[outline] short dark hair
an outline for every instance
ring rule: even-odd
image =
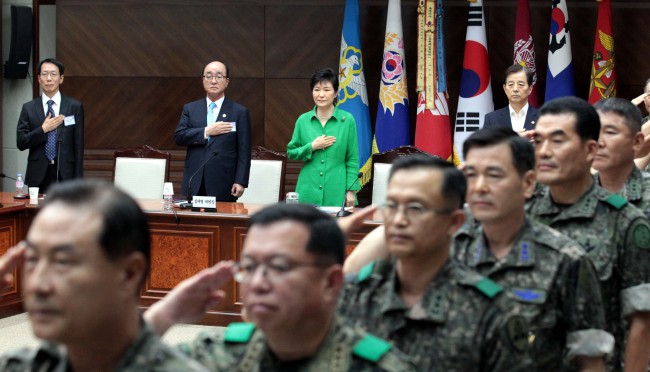
[[[642,122],[643,118],[640,109],[628,100],[615,97],[614,97],[598,101],[594,106],[598,112],[607,113],[613,113],[623,118],[626,125],[629,128],[632,135],[638,133],[641,129]]]
[[[643,88],[645,93],[648,93],[650,89],[648,87],[650,84],[650,78],[647,79],[645,83],[644,88]]]
[[[509,75],[521,72],[525,72],[527,80],[528,85],[532,86],[534,77],[534,75],[533,71],[529,68],[520,64],[513,64],[506,69],[503,76],[504,81],[503,79],[504,84],[506,83]]]
[[[50,63],[55,65],[59,69],[59,73],[60,75],[64,75],[65,68],[64,64],[60,61],[56,59],[52,58],[46,58],[39,63],[38,68],[38,72],[40,75],[42,66],[45,63]]]
[[[488,127],[475,132],[466,139],[463,144],[463,157],[466,158],[471,149],[493,146],[501,144],[506,144],[510,147],[512,162],[519,175],[522,176],[527,172],[534,169],[535,163],[535,151],[533,145],[527,140],[520,136],[509,127],[504,127],[499,126],[495,127]]]
[[[335,106],[338,100],[338,91],[339,85],[338,74],[331,68],[322,68],[316,71],[315,71],[311,78],[310,83],[310,90],[314,88],[316,84],[324,82],[330,82],[332,85],[334,90],[337,94],[334,100]]]
[[[102,227],[98,237],[98,242],[109,260],[115,261],[134,252],[141,252],[145,257],[148,265],[150,257],[150,235],[146,217],[134,199],[108,182],[93,180],[71,180],[54,185],[48,192],[44,207],[56,203],[61,203],[68,206],[87,208],[97,212],[102,218]]]
[[[335,219],[331,216],[319,210],[312,206],[304,204],[292,204],[278,203],[263,209],[251,216],[248,222],[249,228],[259,225],[264,226],[283,221],[292,221],[300,223],[306,226],[309,231],[309,239],[305,248],[307,252],[311,253],[324,262],[334,264],[342,264],[345,258],[345,238]]]
[[[590,140],[594,140],[598,141],[600,129],[600,120],[597,112],[595,108],[585,100],[577,97],[568,96],[554,99],[544,104],[539,111],[539,117],[548,115],[572,114],[576,117],[575,130],[583,142]]]
[[[445,199],[449,202],[450,207],[457,208],[462,208],[465,201],[465,197],[467,186],[464,175],[452,164],[438,157],[416,154],[408,156],[402,157],[394,161],[389,174],[389,182],[397,171],[404,170],[411,170],[421,168],[437,170],[442,172],[443,178],[442,183],[440,187],[441,193]]]
[[[203,66],[203,68],[201,72],[201,75],[202,77],[205,72],[205,68],[206,68],[208,64],[215,62],[218,62],[223,64],[225,68],[226,72],[226,77],[230,77],[229,69],[228,65],[224,62],[220,60],[215,60],[211,62]]]

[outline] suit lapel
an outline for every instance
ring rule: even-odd
[[[529,105],[525,120],[524,127],[525,130],[530,130],[534,129],[533,115],[533,108]]]
[[[231,122],[232,112],[232,103],[229,99],[225,98],[217,116],[216,121],[218,121]],[[206,114],[207,116],[207,112],[206,110]]]
[[[45,114],[42,101],[42,97],[40,96],[34,100],[34,106],[33,106],[36,111],[37,118],[39,119],[39,123],[43,123],[45,119]]]
[[[61,95],[61,104],[59,110],[59,115],[63,115],[64,117],[69,116],[71,114],[70,105],[68,100],[66,96]],[[57,141],[59,137],[60,138],[61,133],[64,127],[65,127],[65,123],[63,123],[57,127]]]

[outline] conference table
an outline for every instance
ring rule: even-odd
[[[140,306],[144,309],[165,296],[175,285],[198,272],[223,260],[239,260],[247,230],[247,222],[250,216],[265,205],[237,203],[217,203],[217,212],[196,212],[175,208],[171,211],[163,209],[162,200],[137,200],[148,218],[151,237],[151,256],[150,269],[140,292]],[[25,237],[33,219],[43,202],[43,198],[33,202],[28,199],[18,200],[13,198],[13,193],[0,193],[0,254],[4,254],[7,250]],[[241,302],[242,296],[237,283],[230,281],[224,288],[226,295],[225,300],[206,314],[197,324],[224,326],[234,321],[240,321]],[[13,285],[0,291],[0,317],[15,315],[23,311],[20,280],[21,272],[17,268]],[[365,221],[360,231],[350,234],[345,248],[348,254],[368,232],[381,224],[380,214],[376,212],[372,219]]]

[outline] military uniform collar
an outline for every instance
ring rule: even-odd
[[[543,191],[539,199],[539,204],[536,209],[536,214],[541,215],[556,215],[554,221],[578,218],[589,218],[595,215],[599,200],[604,200],[611,194],[593,182],[589,189],[572,205],[565,206],[561,206],[553,202],[552,198],[550,194],[550,190],[547,186]]]
[[[641,171],[637,167],[633,167],[631,174],[627,178],[623,187],[617,194],[623,196],[628,200],[632,202],[636,202],[642,200],[643,186],[643,175]],[[594,174],[594,179],[598,186],[602,186],[601,185],[599,173]]]
[[[441,267],[437,275],[430,283],[420,301],[410,308],[408,308],[399,295],[399,285],[397,276],[396,259],[392,259],[392,267],[390,272],[387,277],[387,284],[385,294],[380,304],[382,314],[394,311],[404,311],[404,317],[414,320],[436,322],[443,323],[446,319],[446,314],[449,308],[449,298],[450,288],[455,284],[454,271],[455,265],[451,258]]]
[[[469,252],[469,265],[474,268],[482,264],[488,263],[492,263],[492,272],[505,267],[530,267],[535,265],[534,243],[535,237],[532,230],[529,220],[525,220],[515,239],[511,251],[499,261],[489,250],[482,226],[478,229],[478,238],[471,244]]]

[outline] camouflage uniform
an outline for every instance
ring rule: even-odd
[[[528,351],[528,324],[522,316],[516,315],[510,301],[502,293],[502,288],[492,281],[462,267],[459,263],[448,260],[427,288],[419,303],[408,309],[398,293],[398,281],[396,271],[396,260],[376,261],[362,268],[354,281],[347,282],[339,302],[339,313],[353,325],[361,327],[389,340],[397,347],[412,358],[418,368],[424,371],[521,371],[531,367]]]
[[[579,245],[564,235],[538,222],[525,221],[516,238],[509,253],[501,259],[494,258],[487,246],[481,226],[465,225],[456,233],[453,247],[455,259],[505,287],[507,294],[521,306],[522,314],[530,324],[531,329],[529,334],[530,352],[537,371],[553,371],[572,369],[562,360],[566,353],[568,362],[576,356],[603,357],[613,350],[614,337],[606,332],[599,283],[593,265]]]
[[[186,357],[171,347],[163,343],[151,330],[148,326],[143,325],[136,339],[121,357],[114,371],[127,372],[156,371],[167,371],[171,372],[186,371],[207,371],[204,367]],[[44,342],[36,349],[22,348],[0,356],[0,371],[15,372],[35,371],[44,372],[64,372],[72,370],[68,360],[66,347],[52,343]]]
[[[642,171],[635,167],[633,167],[633,171],[627,179],[622,190],[618,194],[624,197],[632,204],[644,212],[647,218],[650,218],[650,172]],[[593,177],[600,186],[600,181],[598,173]]]
[[[333,372],[352,371],[416,371],[414,365],[409,362],[407,357],[387,342],[363,331],[351,328],[342,321],[336,318],[329,333],[316,354],[310,358],[287,362],[280,361],[269,351],[265,335],[251,323],[231,323],[225,331],[221,330],[201,333],[191,344],[179,344],[180,350],[212,371],[243,371],[247,372],[262,371],[310,371],[314,372],[327,371]]]
[[[573,205],[559,206],[552,201],[548,188],[544,188],[531,199],[526,207],[528,216],[548,225],[573,239],[583,247],[594,264],[601,286],[601,291],[605,312],[606,330],[615,336],[614,356],[607,362],[611,368],[620,369],[624,354],[623,346],[627,337],[628,324],[625,318],[630,314],[641,311],[650,311],[650,242],[650,226],[643,213],[619,195],[608,192],[595,184]]]

